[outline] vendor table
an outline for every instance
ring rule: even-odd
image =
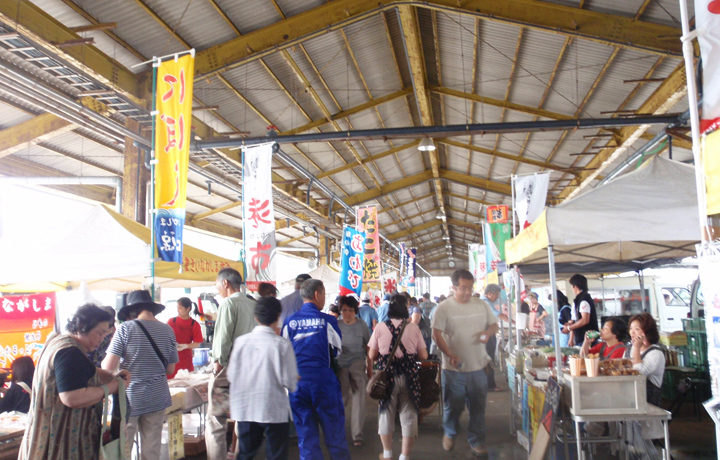
[[[665,449],[665,460],[670,460],[670,448],[669,427],[668,423],[671,418],[671,413],[649,403],[647,413],[631,414],[593,415],[580,415],[570,414],[575,425],[576,442],[578,459],[583,460],[582,440],[580,424],[591,422],[617,422],[624,423],[638,421],[661,421],[663,425]]]
[[[20,446],[25,430],[18,430],[13,432],[0,432],[0,460],[13,460],[17,459]]]

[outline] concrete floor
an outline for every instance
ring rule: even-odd
[[[675,460],[705,460],[716,459],[715,449],[714,428],[712,422],[704,411],[699,422],[688,403],[679,412],[670,426],[672,455]],[[487,434],[488,460],[524,460],[528,458],[528,454],[509,433],[509,391],[488,393],[486,417],[487,425]],[[462,430],[457,440],[455,449],[449,453],[443,451],[441,444],[442,433],[441,418],[437,409],[420,423],[419,432],[412,455],[412,460],[465,459],[475,458],[468,449],[464,430],[467,425],[467,412],[461,419]],[[366,441],[362,447],[350,447],[351,457],[357,460],[375,460],[382,449],[377,432],[377,405],[369,401],[364,431]],[[598,446],[595,459],[599,460],[618,458],[609,454],[606,448]],[[396,431],[393,453],[396,459],[400,452],[399,424]],[[290,444],[290,459],[298,459],[297,442],[293,439]],[[193,460],[205,459],[205,456],[196,456]],[[265,459],[264,455],[260,453],[256,458]]]

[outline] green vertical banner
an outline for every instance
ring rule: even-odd
[[[485,239],[487,263],[487,268],[488,272],[497,271],[499,262],[505,262],[505,241],[509,240],[512,236],[512,229],[510,223],[485,223]]]

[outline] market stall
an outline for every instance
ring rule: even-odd
[[[694,167],[656,156],[633,171],[621,176],[560,205],[546,208],[537,220],[514,238],[506,242],[506,263],[515,265],[547,263],[551,281],[553,299],[552,316],[557,319],[555,263],[569,263],[584,264],[616,262],[650,263],[659,259],[681,259],[695,254],[694,246],[701,237],[695,221],[697,210]],[[557,321],[553,321],[555,341],[558,337]],[[560,354],[558,349],[556,364],[560,373]]]
[[[701,236],[695,222],[697,212],[697,199],[695,193],[695,179],[693,167],[671,160],[655,157],[632,172],[621,176],[560,205],[546,208],[535,222],[506,244],[507,264],[537,266],[546,265],[551,282],[553,299],[552,312],[555,342],[553,370],[561,382],[567,381],[563,376],[563,354],[558,344],[557,304],[555,271],[556,263],[572,270],[587,271],[592,264],[633,264],[641,267],[659,260],[678,259],[695,255],[695,245]],[[532,358],[529,369],[513,369],[519,414],[528,411],[522,381],[523,375],[532,371]],[[631,415],[638,417],[649,415],[646,406]],[[527,359],[518,356],[514,364],[528,363]],[[572,395],[573,385],[564,389]],[[587,414],[573,414],[575,419]],[[657,417],[662,419],[667,415],[658,413]],[[569,405],[572,414],[572,398]]]
[[[58,283],[66,286],[85,282],[89,289],[129,290],[136,289],[144,283],[151,274],[149,253],[150,229],[117,213],[105,205],[90,204],[75,213],[67,215],[65,221],[52,223],[52,231],[47,231],[42,239],[36,239],[34,244],[18,245],[18,236],[28,232],[28,228],[42,228],[48,225],[40,214],[30,209],[3,221],[3,232],[0,236],[0,251],[3,255],[3,260],[13,262],[0,264],[0,292],[14,292],[21,288],[27,292],[28,283]],[[243,273],[243,263],[228,259],[185,245],[182,267],[176,263],[155,261],[155,284],[164,287],[185,287],[202,284],[213,284],[219,270],[224,267],[232,267]]]

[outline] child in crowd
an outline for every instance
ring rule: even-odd
[[[290,341],[278,335],[278,322],[282,309],[280,301],[273,297],[262,297],[257,301],[254,311],[255,320],[258,325],[249,333],[235,339],[227,370],[227,376],[230,383],[230,409],[232,419],[237,420],[237,437],[239,446],[237,460],[248,460],[254,458],[262,443],[264,436],[266,440],[266,459],[288,459],[288,449],[290,406],[287,392],[294,392],[299,378],[294,350]]]

